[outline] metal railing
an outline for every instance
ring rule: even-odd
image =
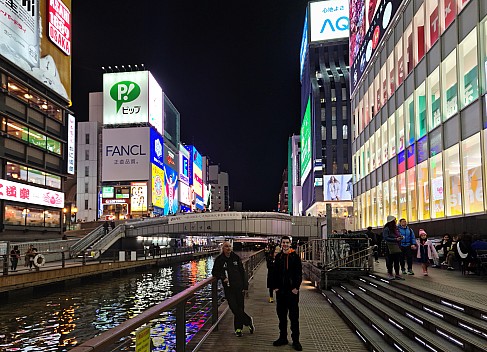
[[[176,343],[175,350],[179,352],[186,351],[187,343],[186,339],[187,311],[187,303],[199,292],[205,290],[211,285],[210,294],[210,305],[207,309],[211,316],[206,318],[205,325],[210,324],[211,328],[200,340],[195,350],[199,347],[220,320],[218,316],[219,299],[218,298],[219,286],[216,278],[211,277],[197,283],[191,287],[156,305],[150,308],[142,313],[99,335],[70,350],[73,352],[84,352],[88,351],[101,352],[120,350],[122,345],[133,344],[133,333],[143,326],[147,324],[151,325],[152,321],[160,318],[162,313],[175,309],[176,327],[175,331],[176,339]],[[264,258],[264,251],[262,250],[243,260],[243,264],[249,279],[253,276],[255,270]]]
[[[75,257],[77,256],[100,238],[105,235],[105,231],[103,227],[104,226],[99,226],[92,231],[88,234],[79,240],[71,246],[71,257]]]

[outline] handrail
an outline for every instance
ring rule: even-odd
[[[345,257],[326,264],[326,269],[324,270],[331,271],[345,267],[346,267],[346,264],[352,263],[352,262],[366,258],[371,254],[373,247],[371,246],[349,255]],[[364,253],[366,255],[361,255]],[[349,260],[347,260],[351,258],[353,259]]]
[[[130,335],[130,333],[136,330],[142,325],[147,323],[156,318],[163,312],[171,309],[176,308],[176,351],[184,351],[186,346],[185,337],[185,309],[186,301],[198,291],[211,284],[212,286],[212,311],[214,316],[212,316],[212,323],[215,324],[218,320],[218,313],[217,294],[218,286],[216,277],[210,277],[201,281],[170,298],[169,298],[134,317],[70,350],[71,352],[106,351],[113,344],[123,337]],[[264,257],[264,249],[242,261],[247,272],[249,278],[252,276],[248,273],[253,271],[257,265],[261,262]],[[258,258],[257,262],[254,258]]]
[[[82,252],[98,238],[102,235],[104,234],[104,230],[103,225],[101,225],[82,238],[74,244],[71,247],[71,257],[75,257]]]
[[[125,233],[125,225],[121,224],[118,224],[113,230],[102,236],[95,242],[92,245],[92,250],[99,254],[100,255],[104,253],[110,247],[112,242],[117,239],[121,237],[120,235]]]

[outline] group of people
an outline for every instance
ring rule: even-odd
[[[17,270],[18,264],[21,258],[21,253],[18,245],[14,245],[13,249],[11,249],[10,254],[10,268],[12,272],[16,272]],[[37,248],[36,248],[31,244],[27,250],[24,257],[25,261],[25,267],[28,267],[30,271],[31,270],[33,269],[35,256],[38,254]]]
[[[300,258],[291,247],[291,238],[283,235],[279,245],[269,246],[266,252],[266,259],[268,271],[267,284],[269,291],[269,303],[275,302],[272,296],[276,295],[276,310],[279,321],[279,338],[273,342],[273,346],[289,345],[287,330],[288,316],[291,324],[291,332],[292,344],[295,350],[302,351],[302,346],[299,340],[300,333],[299,328],[299,291],[302,280],[302,267]],[[255,328],[253,320],[244,310],[244,297],[248,289],[248,281],[240,257],[232,251],[232,244],[226,240],[222,246],[222,252],[215,260],[212,272],[213,276],[221,280],[224,288],[224,293],[234,317],[235,335],[240,338],[243,334],[242,330],[244,326],[248,326],[250,334],[254,334]]]
[[[428,267],[433,263],[432,267],[437,267],[446,266],[447,270],[454,270],[454,261],[461,262],[467,273],[473,270],[475,263],[475,256],[476,250],[487,249],[487,242],[481,241],[478,236],[474,236],[468,233],[451,237],[449,234],[445,234],[440,242],[435,245],[428,237],[428,235],[424,229],[419,229],[418,234],[420,238],[416,238],[413,230],[407,225],[407,221],[403,218],[399,220],[399,224],[394,216],[388,215],[382,234],[382,241],[385,245],[386,266],[389,280],[404,280],[403,275],[414,275],[412,268],[414,256],[421,264],[423,276],[428,276]],[[379,235],[375,235],[375,244],[372,239],[372,244],[379,248]],[[371,229],[369,226],[368,231],[369,238],[373,238]],[[374,254],[377,262],[379,249]]]

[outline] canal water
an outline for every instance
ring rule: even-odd
[[[36,351],[67,351],[77,345],[113,327],[174,295],[175,294],[210,276],[214,257],[208,257],[197,260],[164,268],[155,268],[148,271],[130,273],[121,277],[94,281],[88,284],[83,284],[78,287],[71,287],[64,292],[57,292],[42,297],[0,305],[0,351]],[[153,351],[173,351],[175,347],[175,311],[167,311],[151,324],[151,334],[155,346]],[[209,303],[211,287],[207,286],[206,290],[201,290],[193,300],[187,303],[187,341],[196,333],[210,314],[211,307]],[[135,350],[133,342],[127,341],[120,350]]]

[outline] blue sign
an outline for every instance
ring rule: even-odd
[[[164,148],[163,137],[155,130],[151,128],[150,131],[150,162],[158,166],[162,169],[164,168]]]
[[[190,179],[189,166],[190,162],[188,158],[184,155],[181,155],[180,161],[181,159],[181,164],[180,168],[181,168],[180,176],[180,180],[185,183],[189,185],[190,183]]]
[[[164,215],[164,209],[156,206],[153,206],[153,213],[154,215],[158,215],[160,216]]]
[[[300,80],[302,81],[303,72],[307,53],[308,49],[308,9],[306,9],[306,12],[304,25],[300,52]]]
[[[197,195],[195,195],[196,197],[196,208],[200,210],[204,210],[205,206],[203,198]]]

